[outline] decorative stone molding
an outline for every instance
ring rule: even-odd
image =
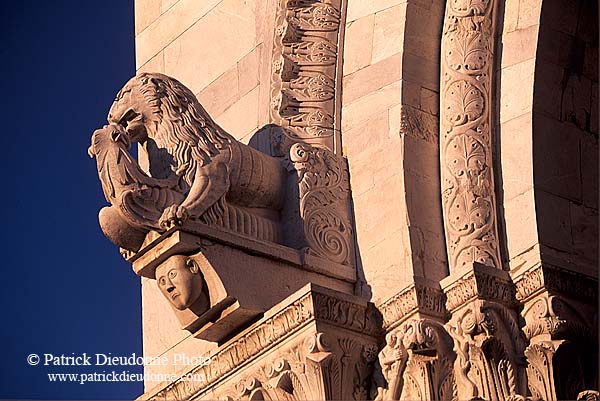
[[[598,284],[597,280],[589,276],[555,266],[544,263],[537,265],[514,278],[516,289],[516,295],[518,300],[524,302],[544,289],[553,293],[565,295],[573,299],[578,299],[591,304],[596,304],[598,297]]]
[[[458,312],[454,313],[452,318],[446,326],[448,332],[454,340],[454,349],[456,353],[455,370],[458,399],[471,399],[502,400],[526,394],[526,378],[525,367],[521,357],[525,348],[525,340],[519,328],[516,312],[498,303],[480,300],[474,300]]]
[[[304,252],[338,263],[346,265],[353,265],[354,252],[349,193],[350,193],[348,172],[345,160],[326,149],[316,148],[306,144],[296,143],[290,148],[290,159],[298,174],[300,206],[300,216],[303,221],[303,229],[307,246]]]
[[[384,329],[388,331],[394,328],[404,320],[416,312],[434,317],[444,318],[445,314],[445,295],[440,289],[424,283],[419,280],[415,279],[415,282],[378,306],[383,316]]]
[[[269,358],[269,362],[252,367],[243,373],[242,379],[215,391],[223,399],[232,399],[251,400],[260,398],[252,397],[259,391],[264,399],[285,400],[328,400],[345,399],[364,400],[368,399],[368,387],[373,365],[376,355],[374,343],[354,336],[340,336],[333,333],[316,332],[298,339],[293,346],[289,347],[274,358]]]
[[[410,319],[386,336],[386,344],[379,356],[374,375],[373,391],[371,397],[376,400],[449,400],[456,399],[456,387],[454,379],[453,366],[455,355],[452,350],[452,340],[441,324],[428,319]]]
[[[446,13],[441,45],[440,110],[440,140],[442,205],[450,271],[455,272],[476,262],[502,270],[495,213],[496,208],[492,153],[492,114],[493,106],[491,102],[494,62],[493,64],[496,0],[447,0]]]
[[[509,307],[516,307],[515,286],[510,280],[508,273],[500,270],[491,268],[475,263],[473,269],[459,277],[453,276],[448,277],[441,281],[447,297],[446,304],[448,311],[452,312],[474,299],[482,299],[489,300],[501,303]]]
[[[360,360],[366,365],[373,362],[376,356],[375,339],[365,342],[364,338],[373,337],[379,333],[381,323],[374,308],[369,304],[357,298],[309,284],[280,304],[285,306],[271,316],[267,316],[218,349],[213,355],[208,355],[212,363],[196,367],[184,376],[204,377],[203,381],[187,381],[183,379],[173,382],[167,387],[143,396],[144,399],[167,400],[180,400],[198,398],[224,381],[239,373],[239,369],[251,361],[256,361],[258,357],[277,347],[285,341],[299,333],[310,324],[325,325],[322,327],[332,327],[332,334],[340,332],[340,339],[335,347],[339,347],[336,356],[345,369],[355,369],[353,364]],[[317,336],[309,347],[312,351],[305,357],[313,361],[317,366],[304,365],[304,370],[321,370],[319,375],[327,375],[327,369],[321,369],[319,363],[330,355],[323,337]],[[322,379],[320,384],[312,383],[301,392],[308,398],[293,398],[296,399],[342,399],[351,394],[332,392],[333,398],[323,398],[325,395],[311,397],[313,391],[338,391],[324,389]],[[361,399],[366,399],[367,393],[364,383],[368,381],[367,373],[363,373],[352,391],[360,393]],[[257,381],[250,385],[244,385],[244,397],[259,387],[258,382],[264,384],[268,381],[257,376]],[[341,340],[346,332],[358,333],[363,342],[359,344],[352,340]],[[276,363],[274,369],[283,372],[286,362]],[[289,366],[295,366],[289,358],[283,357]],[[354,346],[364,347],[357,351]],[[340,375],[333,379],[340,380]],[[337,383],[341,392],[341,384]]]
[[[273,148],[280,150],[282,157],[293,143],[300,142],[317,145],[337,153],[335,147],[338,140],[335,135],[339,132],[337,118],[337,87],[339,63],[339,53],[338,44],[342,19],[341,0],[280,0],[277,16],[272,71],[271,117],[273,122],[282,127],[281,135],[274,138]]]

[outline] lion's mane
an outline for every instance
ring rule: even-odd
[[[119,101],[122,92],[137,86],[153,114],[153,123],[146,125],[148,137],[154,140],[158,147],[166,149],[174,158],[176,164],[175,169],[188,163],[183,179],[189,189],[195,177],[196,168],[208,163],[226,146],[231,143],[232,137],[221,128],[213,121],[192,92],[177,80],[159,73],[148,73],[144,72],[133,77],[117,95],[116,101]]]

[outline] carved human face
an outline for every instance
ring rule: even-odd
[[[156,278],[158,286],[161,292],[174,307],[179,310],[183,310],[190,307],[199,298],[202,293],[203,285],[203,280],[200,274],[197,264],[191,259],[185,256],[178,255],[170,258],[156,269]]]

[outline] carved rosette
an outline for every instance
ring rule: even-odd
[[[494,17],[496,4],[495,0],[447,0],[446,13],[441,48],[442,59],[441,68],[440,112],[441,116],[440,133],[441,179],[444,221],[450,268],[454,272],[475,262],[501,269],[495,213],[495,201],[492,162],[492,107],[491,100],[493,61]]]
[[[347,166],[344,159],[326,149],[313,147],[305,144],[297,143],[290,148],[290,158],[298,175],[300,204],[300,215],[303,221],[305,239],[307,245],[305,252],[341,264],[350,265],[353,261],[352,227],[350,222],[349,187],[349,180]]]
[[[341,0],[280,0],[276,22],[275,41],[272,68],[271,117],[274,123],[284,128],[283,135],[273,139],[282,143],[274,144],[274,149],[281,149],[284,153],[295,142],[316,144],[334,151],[336,126],[336,78],[338,66],[338,45],[341,17]]]

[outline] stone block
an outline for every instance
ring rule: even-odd
[[[562,84],[561,111],[561,120],[573,123],[576,126],[583,130],[589,129],[590,104],[592,95],[591,92],[591,82],[587,77],[572,73],[563,78]]]
[[[375,13],[374,25],[372,59],[372,63],[376,63],[402,51],[404,43],[404,22],[406,19],[406,3],[405,3]]]
[[[350,103],[359,98],[382,88],[400,80],[401,78],[401,65],[402,61],[401,54],[398,53],[394,55],[344,77],[342,82],[343,86],[342,95],[342,103]]]
[[[576,1],[552,1],[554,2],[544,3],[544,6],[542,18],[544,24],[548,24],[552,28],[571,35],[575,35],[577,27],[577,22],[579,15],[580,4],[584,2]]]
[[[224,112],[220,115],[215,117],[215,119],[220,126],[237,138],[240,138],[250,133],[258,128],[259,91],[259,87],[256,88],[241,98]]]
[[[201,24],[195,24],[165,49],[165,67],[168,74],[176,76],[187,83],[194,92],[199,92],[225,71],[232,67],[256,46],[255,25],[255,18],[253,4],[245,3],[240,0],[225,0],[204,17]]]
[[[388,113],[385,111],[374,116],[370,119],[359,124],[344,132],[342,137],[343,145],[346,149],[346,154],[349,159],[355,159],[355,157],[369,148],[378,148],[383,141],[387,140],[388,124]],[[362,171],[366,171],[370,170],[368,164],[356,166],[353,162],[351,166],[355,166]]]
[[[537,53],[537,57],[539,61],[549,62],[564,68],[570,65],[575,43],[574,36],[554,29],[545,28],[540,30],[541,39],[538,46]]]
[[[259,74],[260,60],[262,53],[262,46],[257,46],[249,53],[244,56],[237,64],[237,73],[238,91],[240,96],[243,96],[255,88],[259,85]]]
[[[599,107],[598,98],[599,91],[599,87],[597,82],[592,82],[591,101],[591,106],[590,127],[590,131],[597,136],[598,136]]]
[[[580,131],[571,124],[560,122],[542,115],[535,114],[534,119],[534,126],[535,130],[533,147],[535,187],[568,199],[581,201],[581,187],[580,160],[579,147]]]
[[[345,31],[343,60],[343,74],[346,76],[371,64],[371,60],[373,44],[374,14],[369,15],[347,23]]]
[[[425,59],[435,63],[439,63],[440,57],[440,39],[442,30],[444,15],[444,8],[432,7],[432,3],[428,3],[427,6],[414,2],[407,4],[405,20],[403,47],[402,51]]]
[[[533,103],[534,75],[535,64],[533,60],[528,60],[502,69],[498,72],[499,78],[498,82],[501,82],[500,105],[500,122],[503,123],[531,111]]]
[[[161,12],[161,0],[146,0],[142,1],[134,1],[135,23],[135,34],[137,35],[145,29],[160,16]]]
[[[533,125],[531,113],[527,113],[508,121],[504,122],[497,130],[501,143],[501,149],[500,153],[502,170],[502,188],[504,201],[509,201],[533,188],[534,184],[533,179]]]
[[[161,0],[161,13],[163,13],[165,12],[178,2],[179,0]]]
[[[571,223],[570,204],[569,200],[542,190],[536,190],[535,196],[536,214],[538,228],[539,242],[543,245],[565,252],[572,253],[572,230]]]
[[[583,134],[581,137],[581,143],[580,147],[581,151],[581,169],[582,197],[584,205],[598,209],[599,183],[599,150],[598,139],[592,135]]]
[[[401,85],[400,81],[392,84],[371,93],[358,99],[352,103],[343,105],[342,120],[342,133],[378,114],[379,114],[400,103]]]
[[[504,34],[511,32],[517,29],[519,16],[519,7],[521,0],[505,0],[504,5],[504,16],[502,29]]]
[[[583,75],[587,78],[593,81],[597,82],[599,73],[598,66],[599,62],[598,49],[598,45],[589,42],[585,44],[585,49],[583,67]]]
[[[240,97],[238,79],[238,71],[237,66],[233,66],[217,78],[201,91],[197,96],[198,99],[211,116],[217,116],[221,114],[241,98]]]
[[[534,25],[527,28],[513,31],[502,36],[502,53],[501,66],[502,68],[535,58],[536,56],[538,33],[538,26]]]
[[[439,91],[439,61],[431,61],[413,54],[407,53],[403,53],[403,80],[411,81],[417,83],[421,86],[436,92]]]
[[[183,80],[196,93],[203,89],[225,71],[232,67],[256,47],[255,4],[238,0],[224,0],[204,17],[201,23],[195,24],[165,49],[165,64],[166,72]]]
[[[347,5],[347,12],[346,19],[348,23],[374,13],[374,0],[350,0]]]
[[[540,24],[540,17],[542,6],[542,0],[520,0],[518,6],[518,29],[523,29]]]
[[[361,251],[361,255],[365,277],[373,292],[372,298],[372,302],[376,303],[380,303],[388,299],[399,290],[411,282],[412,278],[412,271],[410,261],[410,256],[407,251],[409,248],[408,240],[404,229],[394,231],[391,235],[369,249]]]
[[[439,92],[435,91],[422,87],[420,89],[420,109],[425,112],[437,116],[439,115]]]
[[[509,200],[504,200],[504,223],[506,231],[508,255],[511,261],[539,242],[538,235],[534,190],[533,188],[525,192],[516,196]]]
[[[441,230],[439,232],[431,231],[426,228],[422,228],[411,224],[409,227],[412,267],[415,276],[423,277],[438,282],[448,275],[448,266],[447,262],[445,237],[442,231],[441,223],[436,226]],[[440,211],[440,220],[441,218],[441,209]]]
[[[136,37],[136,61],[138,66],[144,64],[159,51],[164,48],[200,19],[214,7],[223,0],[209,0],[200,2],[195,0],[180,0],[163,14],[159,18]],[[157,13],[160,6],[160,0],[153,0],[157,5]]]
[[[137,68],[137,72],[159,72],[164,73],[164,55],[162,51],[161,51],[142,66]]]
[[[575,255],[580,256],[589,261],[594,265],[598,267],[598,209],[586,207],[570,201],[570,211],[573,246],[573,251]]]

